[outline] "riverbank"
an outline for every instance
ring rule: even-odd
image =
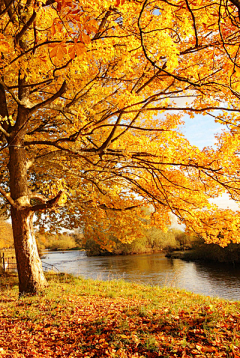
[[[43,293],[35,297],[24,297],[18,300],[17,275],[5,276],[0,276],[0,358],[17,357],[21,358],[32,357],[120,357],[124,358],[145,357],[235,357],[240,356],[240,302],[231,302],[215,298],[205,297],[177,289],[154,287],[118,281],[109,281],[105,282],[79,278],[64,274],[48,274],[49,288]]]
[[[168,252],[165,257],[173,259],[180,259],[185,261],[214,262],[218,263],[235,264],[240,264],[240,250],[239,248],[232,250],[226,248],[222,248],[216,245],[205,245],[198,248],[185,251],[176,251]]]
[[[167,252],[166,250],[160,249],[156,250],[150,249],[147,250],[147,249],[140,252],[128,252],[118,251],[112,252],[106,251],[98,252],[94,252],[82,249],[84,250],[81,251],[85,251],[87,256],[90,257],[95,257],[114,256],[125,256],[142,255],[146,254],[148,255]]]

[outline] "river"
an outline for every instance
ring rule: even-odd
[[[232,300],[240,300],[240,265],[234,266],[230,264],[221,263],[212,263],[186,262],[179,259],[173,259],[165,258],[163,253],[122,256],[103,256],[87,257],[84,251],[65,251],[61,252],[47,252],[42,258],[44,269],[47,269],[46,264],[54,265],[60,272],[69,273],[86,278],[98,279],[102,280],[121,279],[131,282],[135,282],[153,285],[179,287],[195,293]]]

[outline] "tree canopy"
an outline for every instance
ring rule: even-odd
[[[169,223],[169,212],[173,213],[192,231],[199,233],[208,241],[225,245],[231,240],[238,241],[239,214],[230,210],[220,210],[208,200],[226,192],[235,200],[239,199],[238,153],[239,131],[239,31],[240,3],[236,0],[172,0],[126,0],[66,1],[0,0],[0,7],[0,124],[1,139],[0,158],[1,164],[0,171],[2,200],[11,206],[14,236],[19,243],[23,241],[24,222],[31,221],[34,213],[38,214],[38,224],[71,228],[84,224],[88,229],[104,219],[106,232],[113,232],[118,239],[131,241],[138,231],[133,218],[142,213],[141,205],[153,205],[152,222],[162,229]],[[201,150],[191,145],[177,129],[185,114],[193,116],[198,113],[209,114],[227,127],[218,137],[217,149],[207,147]],[[51,209],[47,215],[45,209]]]

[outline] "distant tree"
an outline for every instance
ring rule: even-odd
[[[36,232],[36,237],[39,250],[49,249],[50,250],[68,250],[76,247],[77,245],[73,235],[67,233],[57,234],[52,234],[40,232],[38,232],[37,234]]]
[[[73,238],[75,242],[76,246],[77,247],[82,248],[84,239],[84,237],[83,233],[80,232],[76,230],[73,234],[70,235],[73,237]]]

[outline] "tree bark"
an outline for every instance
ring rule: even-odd
[[[9,146],[9,150],[10,158],[9,162],[10,184],[11,196],[16,204],[11,206],[11,212],[13,233],[19,281],[19,295],[27,294],[35,294],[44,289],[47,285],[38,252],[33,227],[33,218],[34,212],[31,207],[28,184],[27,163],[26,152],[20,140],[14,140]]]
[[[35,238],[33,230],[33,226],[32,222],[33,218],[33,213],[30,209],[19,210],[12,207],[11,211],[13,232],[18,274],[19,280],[19,295],[28,294],[35,294],[43,290],[47,285],[47,283],[44,275],[40,258],[38,252]]]

